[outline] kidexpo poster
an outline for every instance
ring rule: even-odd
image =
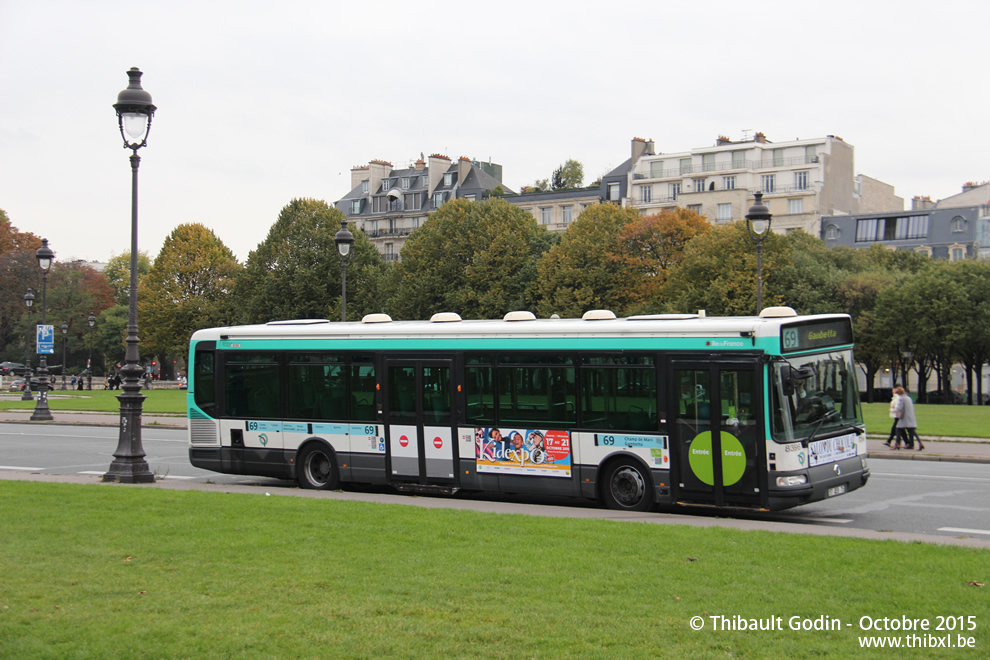
[[[527,475],[571,477],[571,447],[570,436],[567,431],[538,429],[508,428],[475,428],[477,468],[478,472]]]

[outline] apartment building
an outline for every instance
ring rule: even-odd
[[[853,214],[822,217],[820,238],[830,247],[841,245],[866,249],[876,243],[891,249],[906,249],[922,253],[932,258],[955,261],[968,258],[990,258],[990,183],[966,183],[961,193],[935,202],[926,197],[914,197],[910,211]]]
[[[475,161],[463,156],[455,163],[446,155],[433,154],[427,159],[422,156],[409,167],[397,169],[388,161],[372,160],[367,165],[357,166],[351,169],[351,191],[335,203],[336,207],[345,214],[354,228],[362,229],[386,260],[397,261],[403,244],[410,234],[424,222],[428,215],[452,199],[480,200],[501,187],[502,165]],[[503,188],[503,192],[513,192]]]
[[[517,195],[511,195],[504,197],[507,201],[531,213],[538,222],[550,231],[564,232],[586,207],[601,202],[600,186],[595,186],[578,189],[524,192]]]
[[[773,216],[773,230],[780,232],[799,229],[818,235],[822,216],[858,212],[864,209],[883,211],[903,209],[904,200],[894,194],[894,187],[870,177],[854,174],[854,148],[837,135],[772,143],[763,133],[757,132],[753,138],[735,141],[720,135],[713,146],[674,153],[656,153],[653,141],[635,137],[632,142],[631,158],[603,178],[601,186],[602,199],[636,207],[646,214],[677,206],[695,210],[714,223],[724,223],[742,219],[752,203],[754,193],[760,191]]]

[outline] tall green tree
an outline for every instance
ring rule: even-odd
[[[579,188],[583,185],[584,173],[583,166],[580,162],[573,159],[568,159],[565,163],[561,165],[553,172],[551,180],[551,189],[556,190]]]
[[[141,330],[141,351],[147,355],[157,355],[163,359],[186,353],[191,333],[200,328],[229,325],[236,322],[237,314],[233,296],[236,279],[241,267],[232,252],[210,229],[199,223],[178,225],[166,239],[149,272],[142,278],[139,290],[139,326]]]
[[[283,208],[264,241],[249,255],[236,287],[242,322],[257,323],[281,319],[319,318],[340,319],[341,263],[334,238],[345,217],[339,210],[328,205],[325,201],[305,198],[293,200]],[[366,313],[383,311],[387,270],[384,260],[364,234],[352,227],[355,240],[347,266],[347,320],[360,318]]]
[[[583,211],[562,236],[559,244],[553,247],[540,260],[537,266],[537,309],[542,316],[549,316],[555,313],[563,317],[578,317],[588,310],[599,308],[610,309],[618,315],[626,315],[639,301],[639,272],[621,257],[623,249],[618,238],[626,228],[640,218],[638,210],[605,203],[590,206]]]
[[[18,320],[28,312],[22,298],[28,287],[39,290],[40,276],[34,251],[41,245],[41,239],[30,232],[20,232],[11,222],[6,212],[0,208],[0,348],[4,353],[4,358],[16,361],[23,359],[22,346],[23,341],[22,334],[18,328]],[[7,345],[11,344],[9,352]]]
[[[498,318],[510,311],[530,308],[532,300],[531,290],[536,276],[536,262],[555,240],[530,214],[500,198],[490,198],[479,202],[456,200],[446,203],[409,237],[402,250],[402,260],[395,268],[395,287],[391,307],[397,317],[408,319],[424,319],[439,311],[453,311],[465,318]]]
[[[116,304],[128,306],[129,302],[130,272],[130,251],[110,257],[103,271],[114,293]],[[137,260],[138,266],[138,281],[150,271],[152,262],[147,253],[139,251]]]

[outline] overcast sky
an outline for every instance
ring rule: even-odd
[[[721,133],[735,140],[761,130],[772,142],[837,134],[855,147],[855,170],[894,185],[908,207],[915,194],[941,198],[960,192],[964,181],[990,179],[990,60],[986,41],[990,4],[985,1],[695,2],[434,2],[423,0],[356,2],[278,0],[122,2],[95,0],[0,0],[0,204],[17,228],[48,238],[59,259],[103,260],[129,250],[130,168],[112,107],[132,65],[144,71],[143,84],[158,108],[140,169],[140,249],[153,256],[178,224],[198,222],[210,227],[241,261],[264,239],[283,206],[299,196],[335,202],[350,190],[350,168],[379,158],[405,168],[423,153],[495,161],[503,166],[504,184],[517,192],[571,157],[585,164],[586,184],[628,159],[632,137],[653,138],[660,153],[710,146]]]

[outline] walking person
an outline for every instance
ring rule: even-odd
[[[892,397],[889,409],[889,415],[892,419],[892,425],[888,439],[883,443],[887,446],[895,450],[899,448],[900,437],[897,430],[898,422],[898,403],[900,395],[897,393],[897,389],[901,389],[899,385],[895,385],[895,387],[892,391]]]
[[[899,387],[894,390],[899,394],[898,407],[899,414],[897,423],[898,433],[906,449],[914,449],[914,442],[917,441],[917,451],[925,449],[916,431],[917,425],[913,401],[903,388]]]

